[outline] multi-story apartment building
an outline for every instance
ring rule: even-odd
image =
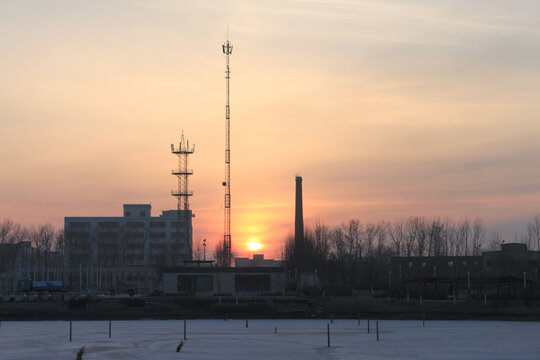
[[[65,282],[73,290],[107,290],[114,288],[118,292],[132,287],[142,293],[160,287],[162,269],[167,266],[177,266],[192,258],[192,210],[164,210],[160,216],[151,217],[151,204],[123,204],[123,217],[65,217],[65,234],[66,242],[64,254]]]

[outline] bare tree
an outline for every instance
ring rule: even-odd
[[[471,227],[470,222],[466,217],[463,221],[459,222],[457,231],[456,236],[457,234],[456,243],[456,251],[455,255],[460,256],[465,255],[465,256],[469,255],[469,247],[470,233]]]
[[[313,231],[313,254],[318,263],[324,262],[328,260],[330,251],[330,230],[328,226],[324,224],[319,220],[317,220],[314,226]]]
[[[442,256],[446,254],[445,252],[447,248],[445,241],[446,240],[445,235],[445,225],[444,221],[439,218],[433,218],[430,223],[428,233],[428,256]]]
[[[405,235],[404,224],[403,220],[396,220],[393,224],[391,223],[388,224],[388,230],[387,232],[389,236],[392,243],[393,251],[394,256],[401,256],[402,252]]]
[[[349,262],[354,262],[362,257],[362,252],[363,250],[361,241],[362,233],[362,224],[356,219],[351,219],[344,227],[345,231],[345,235],[346,249],[347,255]]]
[[[193,259],[199,261],[203,260],[203,249],[202,242],[200,237],[198,237],[194,240],[192,251],[193,249]]]
[[[429,232],[427,222],[425,218],[416,218],[416,256],[424,256],[426,250]]]
[[[374,243],[377,236],[378,227],[374,224],[372,223],[368,223],[365,227],[364,232],[364,236],[366,248],[366,253],[367,257],[373,257],[374,255]]]
[[[537,252],[539,249],[540,251],[540,214],[539,214],[534,217],[532,221],[528,223],[527,231],[531,239],[535,244]]]
[[[405,248],[406,256],[408,257],[412,256],[413,251],[416,240],[418,234],[419,226],[419,222],[420,222],[419,218],[414,217],[410,217],[405,223]]]
[[[377,259],[382,257],[385,250],[387,235],[387,231],[388,227],[386,223],[382,220],[381,222],[377,224],[376,235],[376,240],[377,244],[376,255]]]
[[[11,219],[4,219],[0,225],[0,244],[9,243],[10,243],[11,238],[11,234],[15,226],[15,225]]]
[[[488,250],[500,250],[500,247],[503,241],[501,235],[498,231],[495,231],[488,234],[486,242],[486,246]]]
[[[486,235],[486,231],[485,227],[481,218],[477,217],[474,221],[472,227],[472,255],[477,257],[480,253],[480,249],[485,241]]]
[[[226,266],[228,264],[227,253],[225,249],[223,241],[217,241],[214,248],[214,259],[216,263],[217,266],[222,267]],[[233,263],[236,256],[235,253],[231,250],[231,256]]]

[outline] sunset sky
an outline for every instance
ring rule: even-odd
[[[323,1],[186,1],[144,0],[40,1],[0,0],[0,219],[9,218],[24,225],[50,223],[61,228],[64,216],[121,216],[123,203],[152,203],[154,216],[177,205],[169,193],[177,184],[170,172],[178,163],[169,146],[178,142],[182,131],[197,148],[191,159],[195,239],[207,238],[211,246],[223,237],[225,61],[221,49],[227,30],[234,49],[231,58],[231,136],[232,248],[240,255],[250,255],[245,243],[256,239],[264,247],[256,252],[278,258],[285,237],[294,230],[294,174],[299,173],[304,178],[304,212],[306,225],[318,220],[333,226],[352,218],[373,222],[411,216],[482,217],[490,230],[500,230],[507,239],[526,230],[526,224],[540,209],[540,1],[389,0]]]

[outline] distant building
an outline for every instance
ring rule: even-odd
[[[215,295],[230,296],[250,296],[273,295],[282,295],[285,290],[286,280],[285,268],[279,267],[228,267],[182,266],[184,267],[166,268],[163,275],[163,289],[165,294],[174,295],[215,296]]]
[[[540,263],[540,251],[530,251],[525,244],[510,243],[501,245],[501,250],[485,252],[480,256],[444,256],[422,257],[392,257],[389,275],[388,291],[394,296],[405,297],[407,294],[414,297],[435,298],[459,298],[463,299],[472,298],[483,299],[485,295],[488,299],[531,299],[540,289],[539,273]]]
[[[64,256],[64,265],[66,273],[66,283],[73,290],[91,289],[96,290],[106,290],[113,287],[121,291],[131,287],[143,292],[149,292],[160,285],[162,268],[181,264],[192,259],[192,210],[175,210],[163,211],[160,216],[151,217],[151,204],[124,204],[122,217],[65,217],[65,234],[66,242]]]
[[[254,254],[252,260],[247,257],[239,257],[235,259],[236,267],[279,267],[283,266],[283,262],[278,260],[270,259],[265,259],[263,254]]]

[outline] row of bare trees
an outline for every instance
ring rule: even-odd
[[[56,230],[52,225],[48,224],[36,226],[24,226],[14,222],[10,219],[5,219],[0,224],[0,272],[5,272],[17,270],[25,273],[30,271],[54,268],[59,270],[63,264],[64,237],[63,230]]]
[[[503,241],[500,233],[487,231],[481,218],[456,220],[441,218],[409,217],[391,222],[363,223],[356,219],[352,219],[347,222],[332,228],[319,221],[306,228],[305,233],[304,259],[300,261],[307,271],[317,269],[322,277],[334,281],[329,278],[351,280],[360,273],[377,273],[378,269],[387,269],[392,256],[404,257],[419,256],[459,256],[480,255],[484,251],[499,249]],[[540,250],[540,214],[528,224],[526,233],[507,240],[513,242],[525,242],[531,250]],[[290,235],[286,241],[284,253],[285,260],[290,264],[299,264],[295,254],[294,236]],[[362,271],[358,271],[358,266],[363,266]],[[371,280],[374,277],[368,274]]]

